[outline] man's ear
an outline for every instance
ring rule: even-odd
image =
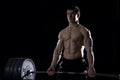
[[[78,16],[77,17],[79,18],[80,17],[80,13],[76,15]]]

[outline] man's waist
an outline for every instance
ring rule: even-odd
[[[71,57],[73,58],[69,57],[62,56],[62,60],[67,61],[82,61],[86,60],[82,57]]]
[[[64,51],[63,56],[63,57],[67,59],[72,59],[70,60],[75,59],[82,59],[83,57],[81,53],[80,52],[74,53],[65,53]]]

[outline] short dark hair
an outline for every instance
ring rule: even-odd
[[[78,6],[71,6],[67,7],[67,10],[72,10],[76,13],[80,13],[80,10]]]

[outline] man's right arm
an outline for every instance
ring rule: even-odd
[[[57,45],[54,51],[53,55],[52,64],[51,62],[51,67],[56,67],[57,64],[59,60],[59,57],[62,51],[63,47],[63,41],[62,40],[58,40]]]
[[[64,46],[62,37],[61,32],[58,37],[59,40],[58,41],[54,51],[52,60],[51,64],[52,65],[50,66],[55,68],[59,60],[59,57],[63,49],[63,44]]]
[[[52,61],[50,66],[47,71],[48,75],[50,76],[54,75],[55,71],[55,68],[59,60],[59,57],[62,51],[64,43],[63,45],[63,41],[61,33],[59,35],[59,39],[57,43],[56,47],[54,51]]]

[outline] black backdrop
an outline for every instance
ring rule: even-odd
[[[64,28],[68,25],[66,17],[66,13],[65,11],[67,6],[73,4],[74,4],[80,7],[81,13],[80,23],[87,27],[87,28],[91,30],[92,35],[94,43],[95,64],[95,67],[97,72],[106,73],[110,73],[118,74],[120,71],[119,67],[120,62],[118,49],[119,49],[119,29],[118,29],[120,25],[119,20],[120,19],[119,14],[119,0],[83,0],[70,0],[66,1],[58,0],[58,1],[53,0],[49,1],[50,0],[43,0],[45,1],[34,2],[30,1],[20,2],[3,2],[2,8],[1,11],[2,15],[1,16],[1,27],[0,31],[1,35],[1,40],[0,47],[1,45],[0,54],[1,52],[0,61],[0,74],[1,78],[0,80],[4,78],[3,77],[4,67],[6,62],[9,58],[18,57],[27,57],[31,58],[35,62],[37,70],[47,70],[51,62],[52,58],[53,51],[56,45],[57,40],[59,31]],[[46,79],[42,78],[40,79],[44,80]]]

